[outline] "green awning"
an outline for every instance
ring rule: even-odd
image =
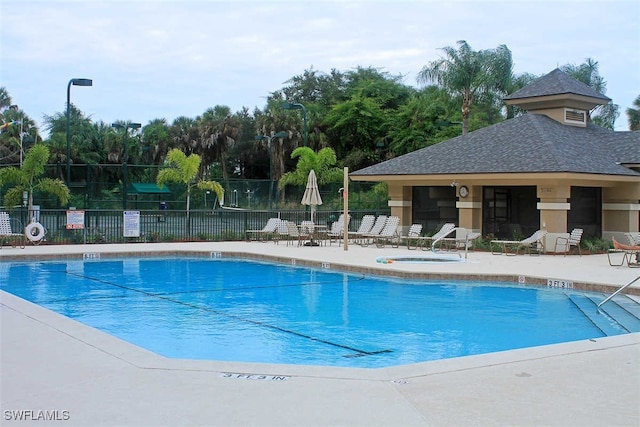
[[[127,190],[128,194],[171,194],[170,190],[166,185],[161,188],[155,183],[131,183]]]

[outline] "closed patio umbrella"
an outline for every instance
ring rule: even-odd
[[[302,198],[301,204],[307,205],[311,207],[311,221],[315,223],[315,218],[314,218],[316,206],[323,204],[318,188],[316,175],[313,169],[309,173],[306,188]]]

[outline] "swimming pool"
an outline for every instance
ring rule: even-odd
[[[167,357],[179,358],[357,367],[373,368],[600,337],[604,335],[568,298],[569,290],[535,288],[514,284],[400,280],[249,260],[178,257],[0,263],[0,288],[30,301]],[[625,333],[612,324],[613,333]]]

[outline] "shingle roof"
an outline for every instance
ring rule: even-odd
[[[589,123],[586,128],[564,125],[544,115],[526,114],[521,116],[433,145],[351,173],[352,176],[391,175],[467,174],[474,173],[544,173],[565,172],[633,176],[640,176],[640,174],[618,163],[640,163],[640,132],[614,132]]]
[[[589,86],[571,77],[559,69],[555,69],[546,75],[534,81],[528,85],[504,98],[506,100],[513,100],[536,97],[564,94],[572,94],[586,96],[603,100],[605,104],[612,100]]]

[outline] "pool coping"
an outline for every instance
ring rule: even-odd
[[[94,260],[105,258],[120,258],[129,256],[144,257],[183,256],[194,256],[210,258],[221,258],[248,259],[260,261],[267,261],[335,271],[408,279],[425,280],[471,280],[491,282],[506,282],[527,285],[548,287],[549,277],[520,274],[498,273],[489,274],[483,273],[422,272],[410,271],[404,271],[398,268],[391,270],[380,267],[366,267],[336,262],[319,261],[289,256],[283,256],[231,250],[216,250],[172,249],[174,250],[144,251],[92,251],[68,253],[39,254],[17,253],[6,255],[0,254],[0,262],[6,261],[47,260],[77,259]],[[619,286],[609,284],[571,280],[571,289],[593,292],[609,293],[616,290]],[[625,293],[640,296],[640,285],[626,288]],[[564,279],[558,278],[559,282]]]

